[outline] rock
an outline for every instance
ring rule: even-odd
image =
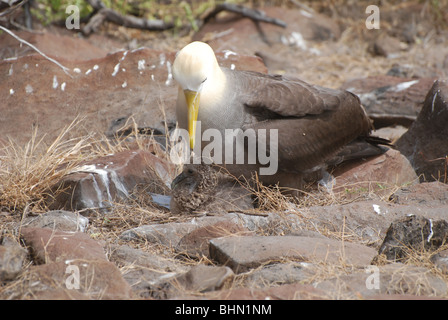
[[[107,261],[107,259],[102,246],[97,242],[84,233],[76,232],[66,232],[48,229],[46,228],[21,228],[21,236],[26,245],[30,247],[34,261],[39,264],[45,263],[65,261],[65,262],[73,259],[98,260]]]
[[[112,245],[108,248],[109,254],[109,259],[116,264],[121,267],[131,266],[136,267],[140,267],[148,269],[156,270],[160,273],[181,272],[187,271],[184,267],[180,264],[175,263],[172,259],[163,258],[162,256],[143,251],[142,250],[133,248],[127,245]]]
[[[27,251],[23,248],[16,242],[12,239],[4,238],[0,247],[0,282],[7,281],[15,279],[17,275],[21,272],[24,261],[27,255]]]
[[[51,300],[58,299],[102,299],[106,300],[129,299],[133,298],[130,286],[122,277],[119,269],[113,263],[102,260],[94,260],[74,259],[67,263],[66,261],[54,262],[42,265],[32,266],[28,271],[25,285],[28,289],[23,292],[21,299],[47,299]]]
[[[147,241],[150,243],[155,243],[170,247],[176,247],[182,237],[188,234],[199,227],[199,226],[194,223],[188,222],[181,222],[177,223],[171,223],[161,224],[145,225],[135,228],[124,231],[120,236],[120,239],[129,241],[132,240],[140,240]]]
[[[267,287],[275,285],[280,285],[298,282],[302,282],[316,273],[310,268],[310,264],[305,262],[288,262],[282,263],[269,264],[253,271],[249,273],[245,280],[250,288]]]
[[[404,294],[418,296],[444,296],[447,292],[447,284],[440,278],[430,273],[428,269],[409,265],[395,264],[391,264],[380,267],[376,267],[368,266],[364,272],[357,272],[347,275],[342,275],[314,284],[317,289],[325,291],[328,295],[328,299],[348,299],[371,298],[377,297],[380,295],[400,295]]]
[[[185,254],[191,257],[201,258],[203,256],[209,257],[209,240],[216,238],[228,236],[241,236],[250,235],[254,234],[247,229],[230,221],[221,221],[214,224],[198,228],[181,238],[176,248],[177,252]]]
[[[401,204],[410,205],[433,206],[443,206],[448,205],[448,185],[435,180],[434,182],[422,183],[417,184],[410,186],[401,188],[392,194],[390,198],[394,203]]]
[[[123,277],[130,285],[135,295],[143,298],[147,298],[156,296],[160,293],[157,291],[158,283],[164,282],[168,279],[185,272],[189,269],[180,263],[175,263],[175,260],[163,258],[162,256],[142,251],[142,250],[132,248],[126,245],[113,245],[108,249],[110,250],[109,259],[119,267],[122,272]]]
[[[89,221],[87,218],[82,216],[78,213],[68,211],[60,210],[52,210],[34,217],[28,217],[22,220],[20,224],[21,228],[22,227],[48,228],[53,230],[77,232],[85,232],[87,228]]]
[[[317,289],[310,285],[306,285],[298,283],[288,284],[264,289],[244,288],[240,288],[224,290],[217,292],[212,292],[205,294],[206,299],[223,300],[317,300],[328,299],[327,293],[321,290]]]
[[[230,226],[234,223],[245,230],[271,235],[278,234],[290,233],[301,229],[301,224],[300,217],[295,214],[285,214],[269,213],[260,215],[233,213],[229,213],[221,216],[206,216],[194,218],[188,222],[181,222],[160,224],[144,225],[124,231],[119,237],[124,240],[141,240],[162,245],[176,248],[179,244],[182,238],[187,237],[183,240],[188,241],[192,238],[186,236],[195,231],[196,229],[213,225],[219,223],[224,223]],[[190,237],[195,238],[195,233]],[[199,235],[203,231],[198,231]],[[179,246],[178,250],[183,250]]]
[[[424,105],[416,120],[409,129],[396,143],[396,147],[402,154],[406,156],[420,178],[420,181],[432,181],[439,180],[446,183],[448,182],[447,174],[447,164],[448,136],[448,98],[448,85],[447,81],[439,80],[435,82],[427,93]]]
[[[187,291],[195,291],[204,292],[217,290],[223,287],[226,283],[230,283],[232,281],[234,274],[230,268],[226,267],[200,265],[196,265],[187,272],[176,277],[175,281],[184,287]]]
[[[371,245],[377,243],[379,247],[383,240],[389,227],[394,221],[405,217],[409,215],[413,215],[435,220],[440,219],[445,219],[448,206],[440,206],[434,207],[422,205],[398,205],[382,201],[368,200],[366,201],[358,201],[342,205],[314,206],[301,209],[300,214],[303,218],[302,228],[321,231],[325,234],[340,234],[344,233],[352,239]]]
[[[53,187],[53,196],[48,197],[48,206],[53,209],[80,210],[88,208],[102,208],[106,209],[112,206],[114,201],[128,198],[136,186],[143,184],[148,186],[148,191],[159,193],[164,193],[169,192],[168,186],[175,175],[175,166],[167,161],[157,157],[149,151],[141,150],[130,150],[124,151],[108,156],[98,158],[88,162],[82,163]]]
[[[233,279],[234,273],[229,267],[221,267],[201,265],[198,265],[194,266],[188,271],[184,273],[161,278],[155,283],[149,284],[149,293],[151,297],[158,299],[169,299],[178,298],[183,299],[183,296],[189,292],[192,293],[202,293],[210,291],[218,290],[224,286],[230,284]]]
[[[290,236],[248,236],[246,237],[233,237],[212,239],[210,242],[210,257],[214,260],[230,267],[237,273],[248,271],[249,269],[257,267],[268,261],[286,258],[300,259],[302,261],[324,261],[330,263],[337,263],[343,260],[348,264],[363,265],[368,265],[375,255],[374,249],[353,243],[343,243],[339,241],[328,239]]]
[[[417,182],[418,178],[414,170],[407,159],[399,152],[390,148],[387,152],[381,155],[355,161],[344,163],[335,168],[332,174],[335,178],[332,191],[338,193],[352,194],[353,196],[357,196],[364,191],[373,192],[377,194],[381,194],[390,193],[390,190],[396,187]]]
[[[447,274],[448,274],[448,250],[443,250],[435,254],[431,257],[431,260],[434,264],[442,273]]]
[[[390,261],[404,261],[415,251],[419,252],[428,250],[433,251],[435,250],[447,242],[448,238],[448,222],[444,220],[434,220],[423,217],[411,215],[393,222],[388,229],[384,240],[378,252],[379,255],[385,255],[386,259]]]
[[[127,119],[132,115],[137,127],[156,129],[165,133],[165,124],[175,122],[175,103],[178,89],[172,77],[171,68],[176,52],[167,52],[143,48],[133,50],[121,51],[96,59],[84,61],[74,61],[58,59],[61,64],[68,68],[70,76],[52,62],[37,54],[0,62],[0,75],[2,75],[2,86],[0,92],[0,111],[2,115],[0,122],[0,136],[11,138],[21,146],[31,139],[35,127],[39,127],[37,140],[44,135],[44,142],[52,144],[63,129],[72,123],[77,116],[82,116],[82,128],[76,127],[70,132],[71,136],[80,136],[85,134],[84,128],[88,129],[89,133],[107,133],[111,125],[119,119]],[[224,53],[218,53],[219,63],[229,67],[233,64],[237,69],[267,72],[260,58],[239,55],[226,60]],[[64,52],[77,52],[75,48],[63,47]]]
[[[411,78],[405,79],[400,77],[386,76],[371,76],[361,79],[356,79],[348,81],[340,87],[359,96],[370,117],[374,120],[374,124],[377,129],[388,126],[395,125],[400,125],[409,127],[416,118],[422,108],[426,94],[434,82],[435,78],[427,78],[415,79]]]

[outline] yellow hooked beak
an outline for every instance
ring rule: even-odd
[[[200,93],[196,91],[186,90],[184,90],[184,94],[186,99],[188,110],[188,128],[190,143],[190,148],[193,149],[194,147],[195,142],[196,126],[198,116],[200,96]]]

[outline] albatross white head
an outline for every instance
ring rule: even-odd
[[[197,41],[189,44],[179,51],[173,65],[173,76],[184,93],[188,110],[188,128],[190,140],[190,148],[193,149],[195,141],[196,127],[196,122],[198,118],[199,106],[205,107],[212,101],[207,101],[209,97],[216,97],[219,91],[219,86],[222,86],[224,81],[224,75],[219,66],[215,55],[211,47],[207,44],[202,42]],[[201,97],[206,98],[201,103]]]

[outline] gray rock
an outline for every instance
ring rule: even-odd
[[[428,269],[409,265],[395,264],[390,264],[382,267],[369,266],[362,272],[356,272],[346,275],[341,275],[313,284],[318,289],[323,290],[329,294],[329,298],[334,299],[355,299],[372,297],[380,294],[395,295],[402,294],[422,296],[444,296],[447,292],[447,286],[443,279],[432,274]]]
[[[448,274],[448,250],[444,250],[436,254],[431,257],[431,260],[437,268],[441,270],[444,274]]]
[[[305,262],[287,262],[285,263],[278,263],[265,265],[249,273],[245,279],[249,287],[267,287],[277,285],[288,284],[305,280],[309,278],[315,273],[312,269],[310,264]]]
[[[328,239],[303,237],[289,236],[248,236],[246,237],[233,237],[212,239],[210,242],[210,255],[213,260],[230,267],[237,273],[239,273],[247,271],[269,261],[283,259],[287,258],[302,261],[315,261],[333,263],[339,263],[342,261],[349,264],[360,265],[364,266],[369,264],[376,253],[374,249],[362,245],[334,240]]]
[[[430,251],[434,251],[447,242],[448,238],[448,222],[444,220],[434,220],[423,217],[411,215],[393,222],[390,226],[387,232],[384,240],[378,252],[379,255],[385,255],[387,260],[396,261],[405,261],[408,257],[414,251],[420,252],[429,250]]]
[[[22,248],[18,243],[11,239],[5,238],[0,246],[0,281],[13,280],[20,272],[22,268],[25,259],[27,255],[26,249]]]
[[[21,227],[28,227],[47,228],[55,230],[66,231],[81,232],[85,232],[87,228],[89,222],[88,218],[84,217],[78,213],[68,211],[60,210],[54,210],[39,215],[35,217],[27,217],[20,223]]]
[[[426,206],[443,206],[448,205],[448,184],[445,184],[438,181],[433,181],[435,182],[422,183],[411,186],[401,188],[393,194],[390,197],[393,202],[399,204],[413,205]]]
[[[397,148],[409,161],[419,176],[421,182],[426,181],[434,181],[438,180],[447,183],[447,161],[446,157],[448,148],[448,125],[448,82],[445,80],[437,80],[432,85],[425,98],[423,107],[415,121],[409,129],[396,143]]]

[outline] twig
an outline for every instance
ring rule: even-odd
[[[55,60],[49,57],[41,51],[36,47],[28,42],[22,39],[6,28],[0,25],[0,29],[4,31],[13,37],[20,42],[30,47],[41,55],[48,60],[53,63],[60,67],[66,74],[72,78],[74,77],[69,73],[69,68],[66,67],[61,64]]]
[[[4,11],[0,13],[0,17],[5,16],[11,13],[17,9],[21,7],[26,3],[29,1],[27,0],[26,0],[19,3],[12,6],[11,6]]]

